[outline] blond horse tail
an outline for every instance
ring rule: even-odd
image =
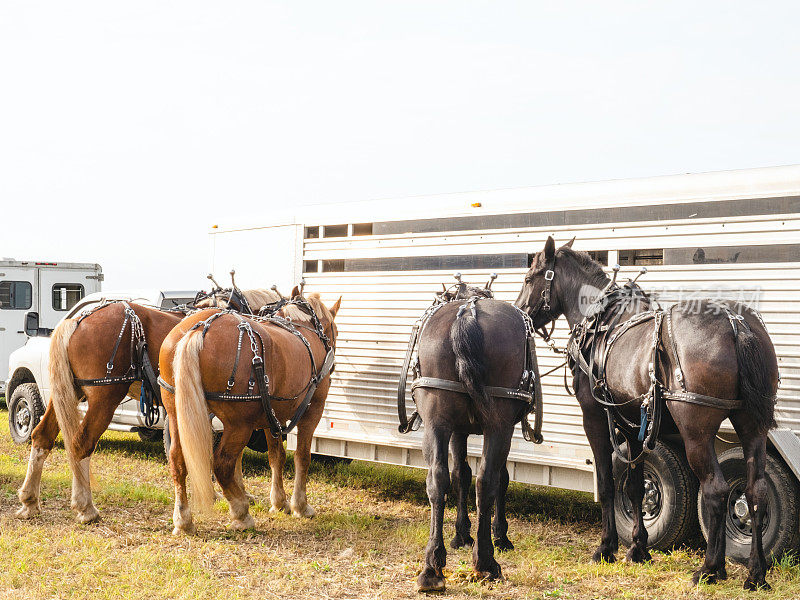
[[[193,331],[184,336],[177,345],[173,364],[175,383],[175,402],[180,445],[183,453],[192,487],[192,504],[198,512],[208,512],[213,504],[215,495],[211,473],[212,469],[212,452],[213,444],[208,409],[202,384],[199,360],[199,356],[203,346],[203,337],[200,331]]]
[[[56,326],[51,338],[49,357],[50,401],[53,405],[64,440],[64,446],[73,475],[79,485],[89,487],[88,475],[81,467],[75,451],[75,438],[82,419],[78,408],[79,398],[76,391],[72,369],[68,356],[69,341],[77,326],[78,322],[73,319],[66,319]]]

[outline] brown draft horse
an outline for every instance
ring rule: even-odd
[[[172,444],[169,455],[170,468],[175,485],[174,534],[195,532],[186,489],[187,474],[191,479],[193,506],[207,512],[214,500],[212,480],[212,441],[208,413],[213,412],[224,424],[222,438],[213,453],[213,471],[229,504],[233,529],[245,529],[255,527],[241,478],[242,452],[253,431],[271,425],[259,397],[252,365],[257,352],[262,359],[275,415],[282,426],[292,417],[326,357],[326,347],[313,326],[312,316],[292,302],[302,298],[296,287],[289,302],[279,311],[296,327],[296,333],[269,321],[210,310],[201,311],[186,318],[169,333],[162,346],[159,359],[162,381],[162,402],[167,412]],[[306,411],[297,423],[297,448],[294,455],[296,474],[291,502],[287,503],[282,476],[286,454],[282,438],[267,432],[268,454],[272,474],[271,511],[289,511],[296,516],[312,517],[315,511],[306,500],[306,484],[312,437],[321,417],[331,378],[326,376],[319,381]],[[337,331],[333,321],[339,309],[341,298],[329,309],[322,304],[318,294],[310,294],[307,299],[328,339],[333,345]],[[238,398],[219,399],[225,392]]]
[[[635,324],[619,337],[607,352],[605,378],[597,380],[609,391],[614,406],[629,420],[638,421],[643,398],[658,384],[663,391],[667,409],[683,440],[687,459],[698,480],[709,515],[708,540],[704,563],[692,579],[713,582],[726,578],[724,516],[729,488],[715,455],[714,440],[723,419],[730,418],[742,444],[747,466],[746,497],[752,517],[752,543],[745,589],[768,588],[765,578],[766,565],[761,536],[766,500],[765,464],[767,431],[775,426],[774,407],[778,383],[777,358],[769,336],[757,312],[733,302],[721,306],[705,301],[680,303],[663,313],[669,326],[653,329],[653,319]],[[587,294],[598,295],[611,283],[601,267],[586,254],[571,249],[571,242],[557,250],[551,236],[542,252],[535,254],[516,305],[530,314],[537,329],[564,315],[575,337],[584,322]],[[589,377],[583,368],[573,369],[575,394],[582,410],[584,428],[594,453],[603,520],[602,542],[592,558],[596,561],[613,561],[618,545],[614,508],[615,488],[612,473],[612,441],[604,408],[595,397]],[[635,517],[633,542],[626,559],[639,563],[650,559],[642,511],[644,485],[641,466],[631,469],[628,490]],[[591,353],[581,352],[586,363],[600,365],[602,349],[595,345]],[[635,435],[628,438],[630,458],[641,452],[642,444]],[[623,306],[619,324],[637,313],[635,305]],[[717,406],[694,402],[688,398],[717,400]],[[682,388],[684,401],[668,398]],[[648,367],[654,362],[655,373]],[[717,407],[726,403],[730,408]]]
[[[139,399],[141,382],[124,381],[135,361],[132,352],[133,320],[126,317],[126,305],[121,302],[113,302],[93,311],[79,322],[79,317],[62,320],[51,336],[49,364],[50,376],[50,401],[41,421],[31,434],[32,444],[26,477],[18,493],[22,506],[16,513],[19,518],[31,518],[40,513],[40,485],[44,462],[52,449],[59,430],[63,432],[65,448],[73,474],[71,507],[76,510],[79,523],[88,523],[99,519],[99,513],[92,501],[90,482],[90,458],[100,437],[109,426],[115,410],[127,395]],[[150,363],[157,366],[159,351],[164,338],[185,315],[182,311],[160,309],[131,302],[127,304],[138,318]],[[279,295],[267,290],[249,290],[242,293],[254,307],[279,300]],[[227,307],[228,292],[218,289],[202,302],[207,305]],[[110,376],[123,381],[102,385],[77,385],[76,380],[104,379]],[[89,403],[83,420],[77,406],[82,397]],[[107,370],[113,354],[113,370]]]

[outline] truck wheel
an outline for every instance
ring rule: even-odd
[[[162,437],[162,431],[158,429],[152,428],[140,428],[136,430],[139,437],[141,441],[159,441]]]
[[[782,461],[768,452],[766,463],[767,500],[763,526],[763,544],[768,563],[774,558],[780,558],[786,551],[796,551],[800,543],[798,485],[793,475]],[[726,451],[718,457],[721,469],[730,487],[726,502],[725,517],[726,555],[737,562],[746,563],[749,559],[752,536],[752,526],[748,507],[744,492],[746,485],[746,464],[741,446]],[[701,492],[698,496],[698,511],[703,535],[707,540],[707,513]]]
[[[45,409],[36,384],[31,382],[17,386],[8,402],[9,420],[9,427],[11,438],[15,443],[20,444],[29,442],[33,430],[44,415]]]
[[[648,535],[648,548],[665,551],[675,547],[697,530],[696,507],[698,482],[689,467],[683,452],[659,441],[656,446],[636,468],[644,468],[645,494],[643,504],[644,522]],[[614,454],[613,467],[615,486],[615,514],[618,534],[621,542],[629,547],[631,543],[634,523],[631,503],[625,491],[628,480],[628,466]],[[621,449],[625,450],[628,445],[622,444]]]

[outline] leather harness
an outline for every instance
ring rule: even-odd
[[[223,315],[232,315],[239,319],[237,348],[233,368],[224,392],[205,392],[205,399],[215,401],[250,402],[259,400],[267,417],[270,433],[276,438],[284,436],[294,428],[305,413],[319,384],[334,371],[334,360],[335,346],[325,333],[322,325],[312,306],[305,299],[297,298],[279,303],[281,307],[287,304],[296,305],[310,316],[312,327],[297,323],[273,313],[279,309],[274,307],[271,314],[263,314],[259,316],[244,316],[233,310],[225,310],[215,313],[205,320],[195,323],[188,333],[202,327],[201,334],[204,338],[212,324]],[[252,327],[252,322],[275,325],[291,333],[302,342],[308,354],[311,365],[312,376],[306,385],[296,396],[289,398],[272,395],[269,390],[269,378],[264,369],[264,343],[260,333]],[[243,341],[247,334],[253,356],[247,394],[234,394],[232,391],[240,361]],[[276,415],[272,402],[291,402],[297,400],[302,394],[303,398],[287,426]],[[318,370],[309,341],[297,328],[307,329],[317,335],[324,347],[326,354],[322,364]],[[158,384],[174,394],[175,388],[158,376]],[[262,309],[262,313],[270,312]]]
[[[567,345],[570,368],[574,375],[576,367],[588,376],[592,397],[604,408],[607,415],[609,431],[614,451],[623,462],[633,465],[640,463],[648,452],[654,450],[660,429],[665,400],[679,401],[724,410],[741,409],[741,400],[717,398],[693,392],[687,389],[672,325],[674,306],[666,310],[658,306],[635,314],[623,322],[619,320],[631,302],[641,302],[650,307],[650,297],[633,281],[620,286],[611,281],[588,309],[585,318],[573,327]],[[610,352],[616,342],[633,328],[649,322],[653,325],[648,372],[651,385],[644,394],[624,402],[616,402],[607,384],[606,373]],[[666,370],[660,349],[670,353],[674,366],[674,374],[682,389],[672,390],[661,380]],[[749,326],[742,316],[735,313],[726,304],[710,301],[714,306],[728,317],[736,337],[740,326],[749,331]],[[644,444],[642,450],[636,458],[625,457],[621,451],[617,431],[628,441],[636,439]],[[641,401],[639,424],[631,422],[622,413],[619,407]],[[664,347],[662,340],[665,321],[669,348]]]
[[[77,319],[78,325],[86,318],[97,311],[113,304],[122,304],[124,308],[124,318],[110,358],[106,366],[106,374],[103,378],[91,379],[74,378],[74,383],[78,386],[96,386],[125,384],[129,385],[137,381],[141,381],[140,402],[140,412],[144,415],[145,425],[150,428],[157,423],[160,417],[159,407],[162,403],[158,381],[158,369],[151,364],[143,326],[139,317],[127,301],[113,300],[104,302],[82,312]],[[129,323],[130,323],[131,337],[130,366],[124,375],[112,376],[117,354]],[[165,312],[185,313],[184,307],[177,307],[173,309],[155,309]]]
[[[459,282],[457,289],[438,294],[434,302],[417,321],[414,325],[405,356],[398,386],[397,403],[400,433],[406,433],[417,430],[422,420],[416,409],[409,418],[406,411],[406,387],[409,368],[412,364],[412,356],[414,378],[411,384],[412,399],[415,390],[419,388],[433,388],[468,394],[468,390],[463,382],[431,377],[420,377],[419,356],[414,357],[414,350],[425,325],[436,312],[444,306],[452,302],[465,302],[460,306],[456,318],[460,318],[468,310],[475,319],[477,315],[476,306],[481,299],[494,298],[490,289],[470,288]],[[525,364],[518,388],[510,388],[491,386],[484,387],[489,397],[507,398],[527,403],[527,408],[521,422],[523,435],[526,440],[539,444],[543,441],[541,433],[542,421],[542,395],[541,386],[538,376],[538,364],[536,355],[532,321],[526,313],[517,309],[522,319],[526,334],[525,351]],[[534,412],[534,426],[529,425],[528,416]]]

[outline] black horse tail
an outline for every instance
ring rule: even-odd
[[[757,430],[760,434],[765,434],[769,430],[777,427],[774,416],[774,411],[776,399],[776,390],[770,374],[773,370],[768,367],[765,357],[772,349],[764,348],[749,327],[739,324],[735,342],[739,371],[739,395],[743,402],[743,408],[754,419]]]
[[[476,318],[467,307],[456,319],[451,326],[450,338],[455,356],[455,362],[456,370],[459,380],[465,385],[477,411],[486,423],[492,416],[491,401],[485,389],[485,379],[487,371],[484,355],[484,336]]]

